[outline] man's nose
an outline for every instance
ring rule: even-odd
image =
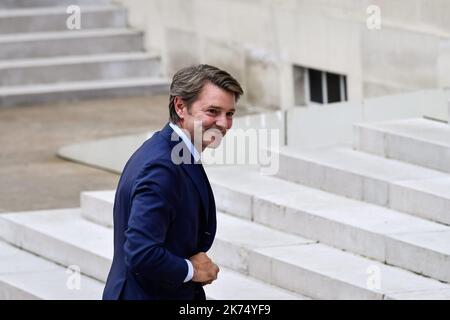
[[[225,113],[222,113],[218,118],[216,122],[216,126],[222,130],[226,130],[230,129],[231,125],[231,120],[229,119],[228,118]]]

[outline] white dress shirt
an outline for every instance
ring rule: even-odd
[[[199,153],[191,141],[187,136],[184,131],[175,124],[171,122],[169,124],[170,126],[178,135],[183,141],[189,149],[189,150],[193,156],[195,161],[198,162],[200,158],[200,154]],[[194,272],[194,269],[192,264],[189,260],[185,259],[187,263],[188,267],[188,273],[184,281],[185,282],[192,280]]]
[[[178,135],[183,141],[189,149],[190,153],[193,155],[195,162],[198,162],[200,159],[200,155],[198,151],[193,144],[191,140],[181,128],[171,122],[169,124],[170,126]]]

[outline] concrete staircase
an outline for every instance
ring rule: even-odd
[[[354,147],[358,150],[378,155],[387,158],[395,159],[425,167],[450,173],[450,126],[444,123],[422,119],[407,119],[405,120],[390,121],[381,123],[373,123],[359,124],[355,126],[355,143]]]
[[[86,220],[83,216],[82,209],[70,209],[4,214],[0,216],[0,233],[2,237],[9,245],[2,243],[0,247],[0,256],[13,250],[34,258],[33,263],[29,263],[32,273],[28,272],[28,278],[37,277],[45,271],[44,267],[50,269],[45,278],[40,278],[40,282],[45,284],[40,288],[40,292],[33,292],[33,285],[24,280],[20,282],[11,283],[9,279],[14,275],[20,279],[21,272],[7,267],[10,260],[17,264],[22,263],[11,256],[9,261],[0,260],[0,297],[6,297],[18,299],[31,297],[45,299],[72,299],[80,296],[86,299],[99,299],[112,261],[113,245],[112,241],[113,235],[112,229]],[[308,299],[307,297],[276,287],[240,273],[230,268],[223,267],[220,272],[224,280],[209,286],[207,294],[209,299]],[[66,287],[67,277],[61,277],[64,267],[76,265],[84,276],[81,281],[81,288],[89,292],[77,291],[79,296],[71,297],[71,290]],[[296,243],[296,237],[284,235],[282,242]],[[226,222],[230,225],[240,225],[236,218],[230,217]],[[237,243],[232,249],[239,250]],[[60,269],[53,272],[51,267]],[[31,252],[41,257],[33,256]]]
[[[159,55],[145,51],[142,32],[127,27],[127,10],[106,0],[89,1],[85,0],[68,1],[50,0],[24,1],[1,1],[0,6],[0,106],[8,106],[94,98],[152,94],[153,93],[168,93],[169,82],[161,77],[161,64]],[[69,30],[65,23],[70,14],[65,12],[68,5],[79,5],[81,9],[81,30]]]
[[[280,169],[277,176],[263,176],[256,169],[240,166],[206,167],[215,195],[218,212],[218,232],[210,254],[221,267],[220,280],[205,288],[209,299],[450,299],[450,239],[449,212],[450,188],[446,187],[450,176],[444,168],[434,169],[437,162],[423,160],[422,150],[432,150],[438,140],[440,149],[447,136],[448,126],[428,120],[416,119],[381,123],[355,125],[355,149],[349,146],[299,150],[284,149],[280,150]],[[35,262],[27,264],[32,270],[25,272],[0,260],[0,296],[14,298],[76,298],[82,295],[87,298],[99,298],[112,258],[112,210],[115,191],[82,192],[80,199],[81,208],[32,212],[0,214],[0,237],[5,242],[0,245],[0,255],[15,250]],[[79,266],[87,292],[77,291],[76,296],[64,286],[61,268],[73,265]],[[404,139],[403,128],[418,125],[407,138],[408,148],[404,148],[402,153],[391,151],[388,143],[376,141],[392,134],[391,140]],[[33,282],[22,280],[34,277],[49,284],[36,292]],[[415,141],[420,141],[421,145],[414,150]],[[384,148],[372,149],[382,144]]]
[[[84,275],[80,275],[80,287],[74,287],[69,284],[70,280],[70,272],[68,273],[66,268],[37,256],[33,254],[17,248],[0,241],[0,299],[29,300],[41,299],[60,300],[65,299],[76,300],[80,299],[83,300],[98,299],[100,293],[103,287],[103,283]]]
[[[445,224],[450,224],[449,210],[450,206],[450,176],[446,173],[403,162],[398,160],[385,158],[353,149],[349,146],[330,147],[311,150],[291,150],[287,148],[282,148],[279,153],[280,158],[280,170],[278,174],[280,178],[354,199],[367,202],[405,212],[424,218]],[[422,149],[417,148],[415,152],[422,153]],[[421,153],[416,159],[423,157]]]

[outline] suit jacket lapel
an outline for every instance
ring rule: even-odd
[[[196,188],[199,193],[201,198],[205,216],[206,225],[208,224],[209,210],[209,189],[207,183],[208,183],[206,175],[204,175],[202,165],[201,163],[195,163],[195,161],[187,146],[183,141],[169,125],[167,124],[159,133],[168,140],[170,146],[170,150],[172,153],[173,148],[182,143],[184,148],[181,148],[181,152],[188,152],[190,157],[186,157],[186,159],[190,159],[190,163],[181,163],[180,165],[183,169],[189,176],[193,182]],[[185,159],[183,154],[181,159]]]
[[[200,195],[205,215],[205,219],[206,225],[208,224],[209,210],[209,193],[205,179],[201,171],[201,164],[181,164],[181,166],[188,174],[194,183]]]

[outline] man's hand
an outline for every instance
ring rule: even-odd
[[[208,257],[206,253],[200,252],[189,259],[193,266],[194,270],[194,274],[192,280],[194,282],[199,282],[203,285],[209,284],[213,281],[217,279],[218,272],[220,271],[218,266]]]
[[[213,280],[206,282],[202,282],[201,285],[203,286],[211,284],[213,281]]]

